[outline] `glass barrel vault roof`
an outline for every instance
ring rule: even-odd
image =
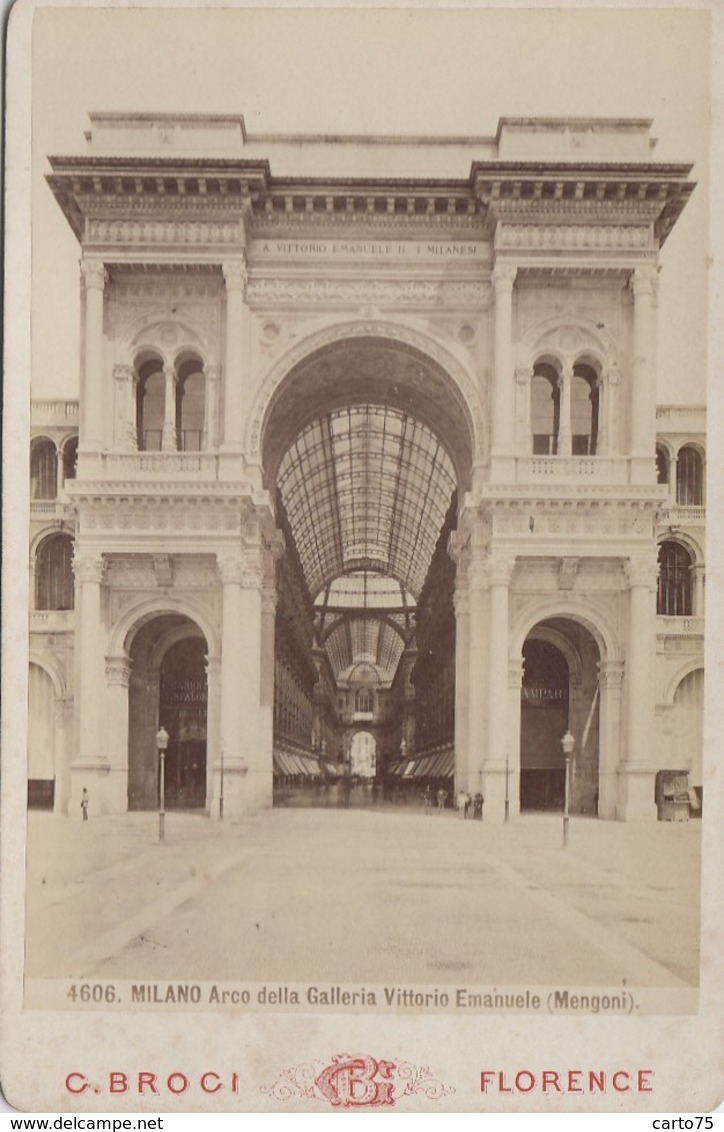
[[[412,416],[386,405],[360,404],[338,409],[318,418],[302,430],[281,460],[277,481],[311,597],[329,593],[320,599],[326,604],[352,606],[355,587],[360,593],[359,607],[381,607],[389,591],[389,606],[406,606],[419,597],[456,483],[452,461],[432,431]]]

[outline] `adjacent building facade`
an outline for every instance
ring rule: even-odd
[[[247,813],[272,805],[275,781],[348,772],[387,784],[442,783],[485,796],[486,821],[562,804],[564,766],[561,738],[571,733],[571,808],[607,819],[655,819],[661,771],[678,771],[687,788],[702,788],[705,418],[703,405],[681,404],[656,404],[659,252],[693,188],[689,166],[656,162],[646,120],[503,120],[491,139],[339,139],[248,136],[240,117],[93,115],[85,154],[51,158],[50,188],[79,241],[82,311],[79,398],[32,404],[29,802],[78,815],[84,787],[98,813],[154,808],[158,801],[157,730],[167,730],[167,804],[216,812],[222,789],[226,812]]]

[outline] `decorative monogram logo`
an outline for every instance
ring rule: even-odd
[[[285,1069],[273,1084],[261,1087],[261,1092],[271,1095],[276,1101],[287,1101],[296,1096],[318,1101],[324,1099],[335,1108],[366,1108],[396,1105],[400,1099],[421,1093],[429,1100],[436,1100],[455,1092],[454,1087],[445,1085],[434,1077],[429,1067],[419,1067],[409,1062],[375,1058],[368,1054],[355,1054],[341,1053],[333,1056],[329,1064],[323,1066],[321,1062],[305,1063]]]

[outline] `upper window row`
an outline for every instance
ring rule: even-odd
[[[206,408],[206,383],[202,363],[198,358],[190,357],[179,364],[173,374],[166,373],[159,358],[150,358],[139,366],[136,387],[135,420],[138,449],[146,451],[172,450],[201,451],[203,444]]]
[[[560,452],[562,435],[569,432],[571,440],[570,452],[574,455],[596,455],[600,428],[599,415],[600,403],[598,377],[592,367],[581,364],[575,366],[570,382],[570,408],[567,410],[558,372],[552,365],[542,362],[536,364],[531,381],[531,426],[534,455],[554,455]],[[568,419],[564,418],[563,413],[569,414]]]
[[[57,498],[63,481],[75,478],[78,442],[77,436],[73,436],[66,441],[60,450],[52,440],[46,437],[38,438],[32,442],[30,457],[30,492],[31,500],[51,500]]]
[[[676,501],[679,506],[702,506],[704,499],[704,461],[701,452],[692,446],[687,445],[680,449],[674,461],[675,473]],[[667,484],[671,482],[671,461],[668,453],[662,446],[657,446],[656,455],[658,484]]]

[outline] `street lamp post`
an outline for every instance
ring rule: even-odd
[[[156,743],[159,759],[159,842],[164,842],[165,838],[165,757],[170,735],[162,725],[156,735]]]
[[[570,772],[571,758],[575,742],[574,738],[568,728],[561,741],[564,755],[565,763],[564,796],[563,821],[563,847],[567,847],[568,841],[569,812],[570,778]]]

